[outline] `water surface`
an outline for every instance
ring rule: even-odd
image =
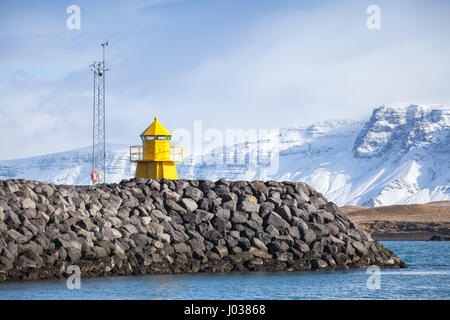
[[[159,275],[92,278],[81,279],[81,289],[68,290],[65,280],[33,281],[0,283],[0,299],[172,299],[446,299],[450,299],[450,242],[403,241],[381,241],[383,245],[394,251],[409,267],[408,269],[380,270],[380,289],[371,289],[366,286],[370,276],[366,270],[353,270],[293,272],[280,272],[262,273],[258,272],[236,273],[211,273],[179,275]]]

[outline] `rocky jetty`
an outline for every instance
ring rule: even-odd
[[[53,185],[35,181],[19,180],[0,180],[0,281],[24,279],[42,279],[67,277],[67,268],[71,265],[80,266],[82,276],[126,275],[133,274],[252,271],[308,270],[336,268],[362,268],[372,265],[388,268],[406,267],[395,254],[384,247],[354,223],[332,202],[306,184],[290,182],[181,180],[176,181],[143,179],[122,180],[119,184],[104,184],[97,187],[85,186]]]

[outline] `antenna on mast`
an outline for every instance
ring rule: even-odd
[[[93,71],[94,78],[93,111],[93,140],[92,163],[91,179],[94,185],[98,183],[106,183],[106,148],[105,125],[105,72],[110,70],[106,68],[105,59],[105,47],[108,46],[108,42],[101,43],[103,54],[103,60],[100,62],[94,62],[91,66],[91,71]]]

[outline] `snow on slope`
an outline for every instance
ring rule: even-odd
[[[450,111],[448,107],[400,104],[385,105],[374,110],[371,119],[365,123],[351,121],[329,121],[304,127],[282,129],[279,136],[279,169],[268,175],[263,171],[264,165],[254,165],[248,162],[240,165],[213,164],[209,165],[197,161],[193,165],[186,161],[179,168],[184,176],[214,180],[222,177],[235,180],[271,179],[280,180],[305,181],[340,205],[348,204],[374,206],[407,203],[421,203],[450,199]],[[274,148],[272,144],[259,141],[258,147],[259,153],[267,153]],[[243,154],[250,151],[248,145],[242,144],[238,146]]]
[[[179,178],[216,180],[222,178],[233,180],[280,180],[303,181],[311,185],[331,200],[340,205],[350,204],[374,206],[395,204],[420,203],[450,199],[450,108],[437,106],[398,104],[381,106],[375,110],[367,123],[347,120],[335,120],[318,123],[308,126],[281,129],[278,134],[269,135],[255,142],[247,141],[239,144],[217,148],[209,155],[186,158],[178,167]],[[84,148],[78,150],[19,160],[0,161],[0,179],[23,178],[62,184],[89,184],[91,167],[91,148]],[[108,145],[107,158],[107,182],[116,182],[134,175],[135,166],[128,161],[128,145]]]
[[[86,147],[81,149],[34,157],[14,160],[0,161],[0,179],[17,179],[21,178],[40,181],[57,184],[87,185],[91,183],[90,174],[92,167],[92,147]],[[120,180],[134,176],[135,168],[135,164],[130,163],[129,158],[129,146],[117,144],[107,144],[107,157],[106,162],[107,170],[107,182],[119,182]]]

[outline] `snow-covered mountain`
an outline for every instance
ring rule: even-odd
[[[340,205],[348,204],[373,206],[410,203],[423,203],[441,200],[450,200],[450,107],[428,105],[394,104],[382,106],[374,110],[370,120],[365,123],[351,120],[333,120],[302,127],[285,128],[254,140],[217,148],[206,155],[186,158],[178,167],[179,178],[246,180],[266,179],[280,180],[303,181],[311,185],[331,200]],[[0,161],[0,179],[23,178],[65,184],[89,184],[91,148],[84,148],[79,150],[19,160]],[[135,167],[128,160],[128,145],[108,145],[107,174],[109,182],[116,182],[133,176]]]
[[[80,149],[46,155],[14,160],[0,161],[0,179],[20,179],[20,178],[40,181],[57,184],[86,185],[91,183],[90,173],[92,170],[92,147],[86,147]],[[129,161],[129,146],[118,144],[107,144],[106,150],[107,152],[106,162],[107,170],[107,182],[118,182],[125,178],[129,178],[134,176],[135,168],[135,164]]]

